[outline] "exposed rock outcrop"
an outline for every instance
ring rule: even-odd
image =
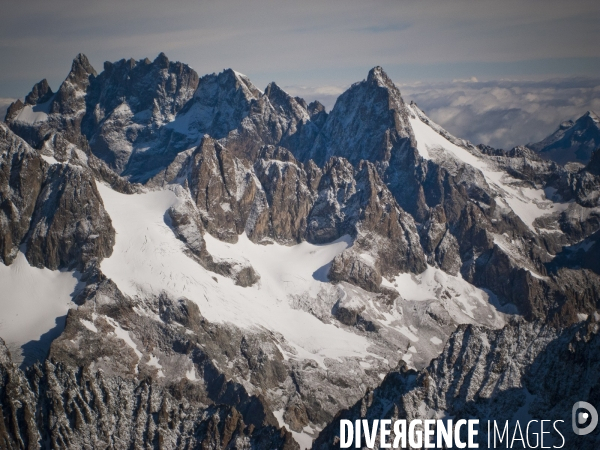
[[[517,321],[496,332],[474,326],[461,326],[447,343],[441,356],[433,361],[427,369],[417,373],[407,369],[402,363],[396,371],[390,373],[378,388],[369,392],[351,408],[340,412],[334,421],[323,430],[313,445],[314,449],[339,448],[339,420],[375,419],[408,420],[439,417],[470,418],[497,420],[503,425],[507,419],[513,428],[516,420],[522,420],[521,426],[530,420],[563,420],[557,424],[567,446],[593,450],[600,441],[598,430],[587,436],[576,436],[571,429],[571,410],[573,404],[583,398],[597,404],[598,380],[596,374],[599,359],[600,343],[598,323],[593,320],[572,327],[561,332],[550,327]],[[487,446],[487,426],[479,427],[478,442]],[[560,447],[562,439],[555,431],[553,436],[546,436],[547,441],[551,439]],[[374,448],[381,448],[379,437]]]
[[[4,124],[0,124],[0,257],[4,264],[10,264],[14,258],[23,239],[29,229],[31,217],[34,213],[37,199],[44,179],[44,168],[46,164],[38,153],[33,150],[25,142],[10,131]]]
[[[200,387],[190,382],[184,382],[167,389],[149,380],[134,380],[108,375],[100,371],[71,367],[49,361],[33,368],[25,374],[12,363],[4,342],[0,339],[0,442],[3,448],[11,449],[26,448],[56,448],[75,449],[89,446],[95,448],[109,447],[120,448],[158,446],[162,448],[201,447],[218,449],[233,448],[275,448],[289,450],[298,449],[289,432],[271,425],[257,425],[245,422],[243,415],[235,407],[211,402]]]
[[[82,270],[90,263],[111,255],[115,239],[115,232],[96,187],[95,181],[90,171],[77,166],[66,164],[53,164],[48,171],[47,177],[42,187],[27,239],[27,257],[30,264],[55,269],[62,267],[76,268]]]

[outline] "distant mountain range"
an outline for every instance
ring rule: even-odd
[[[0,287],[0,448],[49,448],[335,448],[339,417],[437,417],[476,413],[511,421],[524,412],[534,418],[562,418],[582,396],[597,401],[600,304],[600,151],[592,153],[597,117],[590,113],[538,144],[501,150],[456,138],[428,118],[415,104],[407,102],[380,66],[342,94],[329,114],[321,104],[290,96],[274,82],[261,91],[245,76],[231,69],[201,77],[184,63],[170,61],[162,52],[156,59],[109,61],[99,74],[82,53],[75,58],[67,78],[54,93],[44,79],[22,100],[12,103],[0,128]],[[568,429],[564,436],[578,448],[598,448],[598,432],[583,440]],[[586,164],[564,165],[545,159],[566,149]]]

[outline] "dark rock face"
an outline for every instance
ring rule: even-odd
[[[260,158],[254,166],[254,170],[261,185],[264,190],[268,207],[268,213],[255,221],[255,225],[250,231],[250,237],[259,242],[266,237],[271,237],[279,242],[292,243],[297,243],[304,240],[307,225],[306,221],[314,200],[313,195],[308,186],[308,177],[302,165],[298,163],[289,151],[280,147],[267,147],[260,153]]]
[[[325,122],[328,116],[324,106],[318,101],[314,101],[307,105],[307,110],[311,118],[311,120],[320,130]],[[297,99],[298,101],[303,99]]]
[[[564,164],[568,162],[577,162],[585,164],[589,161],[593,151],[597,149],[600,145],[600,119],[594,111],[589,111],[574,122],[570,120],[562,123],[554,133],[538,143],[528,144],[528,147],[539,153],[542,157]]]
[[[3,150],[0,177],[2,213],[2,219],[5,224],[0,235],[3,263],[10,264],[16,255],[19,245],[26,244],[26,255],[30,264],[51,269],[66,268],[75,268],[82,270],[90,263],[98,262],[112,253],[115,235],[110,219],[103,206],[92,171],[80,162],[47,164],[39,154],[4,126],[0,124],[0,144]],[[71,157],[65,148],[65,153],[56,152],[57,157],[69,161]]]
[[[378,388],[369,392],[351,408],[340,412],[334,421],[323,430],[313,445],[314,449],[339,448],[339,420],[344,419],[354,420],[361,419],[411,419],[437,416],[492,418],[500,421],[522,419],[521,408],[533,419],[564,420],[558,424],[567,444],[575,448],[594,449],[600,441],[597,429],[591,436],[578,437],[571,430],[571,407],[579,398],[588,398],[591,403],[598,403],[599,380],[596,375],[600,343],[598,323],[592,320],[569,328],[561,332],[550,327],[516,321],[497,331],[473,326],[460,326],[447,343],[441,356],[433,361],[427,369],[417,373],[402,366],[390,373]],[[487,442],[487,427],[481,427],[478,439],[482,446]],[[578,383],[569,382],[573,377]]]
[[[48,84],[47,80],[43,79],[33,87],[31,92],[25,97],[25,104],[35,106],[33,105],[41,104],[45,103],[52,98],[53,94],[54,94]]]
[[[119,174],[130,175],[151,172],[171,161],[176,153],[189,147],[189,142],[164,125],[172,120],[192,96],[198,85],[199,79],[197,73],[186,65],[179,62],[170,62],[162,52],[152,63],[148,59],[137,61],[124,59],[114,63],[105,62],[104,71],[91,82],[86,98],[86,113],[81,128],[89,141],[92,152],[105,161]]]
[[[600,146],[599,148],[595,150],[592,154],[591,158],[586,168],[588,172],[594,175],[599,176],[600,176]]]
[[[80,167],[66,164],[54,164],[49,169],[38,200],[27,240],[27,250],[26,255],[30,264],[40,267],[44,266],[53,269],[64,267],[82,269],[89,263],[110,256],[115,238],[115,232],[96,187],[95,181],[90,171]]]
[[[36,366],[25,374],[12,363],[4,342],[0,339],[0,403],[2,407],[0,415],[0,446],[9,449],[43,447],[73,449],[89,446],[95,448],[110,447],[119,448],[159,446],[163,448],[197,447],[218,449],[233,448],[277,448],[290,450],[299,448],[288,432],[269,425],[256,426],[245,423],[243,415],[233,406],[211,404],[199,389],[188,382],[166,389],[148,380],[139,381],[108,376],[102,372],[70,368],[60,363],[45,362],[43,366]]]
[[[8,122],[12,121],[23,109],[25,105],[24,104],[21,99],[17,99],[15,102],[11,103],[7,109],[7,111],[5,117],[5,121]]]
[[[372,292],[379,292],[375,287],[380,285],[381,277],[408,271],[419,273],[426,268],[425,260],[420,244],[416,227],[412,218],[401,209],[379,177],[373,164],[363,161],[355,170],[346,159],[334,158],[325,167],[319,184],[317,200],[308,218],[307,238],[315,242],[327,242],[341,237],[346,233],[356,238],[354,247],[347,250],[336,258],[331,266],[330,277],[336,281],[344,280],[360,286]],[[356,259],[361,250],[373,256],[374,264]]]
[[[328,273],[329,279],[334,282],[339,282],[344,281],[360,287],[369,292],[379,292],[382,279],[381,275],[377,269],[350,252],[344,252],[335,257]],[[350,322],[350,325],[354,324],[356,320]],[[339,319],[344,323],[349,324],[342,319]],[[343,311],[339,312],[344,316]]]
[[[199,211],[200,216],[207,231],[222,240],[233,242],[237,241],[237,237],[243,231],[258,188],[251,177],[242,175],[241,179],[237,175],[244,169],[230,151],[214,140],[206,137],[191,158],[189,168],[189,189]]]
[[[4,124],[0,124],[0,257],[4,264],[10,264],[16,255],[19,247],[28,230],[31,218],[34,213],[37,198],[42,187],[45,163],[40,156],[21,139],[12,133]]]
[[[367,80],[355,84],[338,98],[309,154],[305,158],[314,160],[321,165],[328,161],[331,156],[342,156],[348,159],[353,165],[363,160],[376,161],[390,161],[393,146],[399,146],[403,140],[410,140],[411,134],[406,111],[400,92],[381,68],[377,67],[369,72]]]
[[[342,209],[350,198],[356,194],[353,166],[344,158],[332,158],[324,168],[317,188],[318,196],[308,218],[307,239],[312,242],[319,243],[329,242],[352,232],[351,224],[342,210]],[[356,223],[358,211],[354,210],[349,212],[354,214],[352,222]]]

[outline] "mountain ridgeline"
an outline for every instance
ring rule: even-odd
[[[421,398],[435,414],[455,414],[468,408],[489,408],[490,396],[540,395],[538,404],[558,389],[533,390],[554,345],[561,350],[586,323],[595,346],[600,304],[600,151],[574,150],[587,164],[563,165],[540,157],[558,154],[585,124],[576,122],[543,143],[504,150],[474,144],[448,134],[413,103],[408,103],[380,66],[342,94],[329,114],[321,104],[290,96],[273,81],[262,92],[245,76],[231,69],[201,77],[186,64],[170,61],[162,52],[156,59],[108,61],[99,74],[82,53],[75,58],[68,76],[55,93],[44,79],[23,99],[10,105],[0,131],[0,263],[9,272],[23,256],[35,270],[71,271],[78,282],[69,300],[74,302],[58,338],[47,343],[38,364],[29,364],[28,343],[0,332],[11,351],[0,345],[0,448],[80,448],[88,436],[112,436],[93,440],[93,448],[290,448],[333,445],[339,417],[412,416]],[[510,358],[507,339],[544,335],[536,354],[542,369],[521,358],[513,393],[503,388],[472,400],[469,392],[480,389],[474,376],[465,381],[465,397],[451,403],[447,365],[467,372],[474,369],[452,354],[460,344],[463,352],[498,353]],[[370,405],[377,399],[397,404],[393,411],[377,412]],[[481,373],[497,373],[499,365],[481,364]],[[586,134],[586,146],[599,144]]]

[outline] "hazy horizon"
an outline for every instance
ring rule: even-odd
[[[504,147],[541,138],[554,130],[562,120],[575,118],[589,109],[600,109],[600,45],[600,2],[587,0],[564,2],[556,0],[507,1],[503,2],[456,0],[446,2],[390,0],[367,2],[356,0],[307,1],[301,2],[261,0],[246,2],[239,0],[217,2],[185,0],[169,2],[134,0],[125,3],[113,1],[83,3],[73,0],[5,2],[0,23],[0,114],[14,98],[23,98],[37,81],[46,78],[55,91],[67,74],[74,55],[84,52],[99,73],[105,61],[151,58],[164,51],[170,59],[187,63],[201,76],[231,67],[247,75],[260,90],[273,80],[292,94],[322,101],[330,110],[337,96],[353,83],[364,79],[370,68],[381,65],[409,100],[416,100],[428,114],[451,132],[475,142]]]

